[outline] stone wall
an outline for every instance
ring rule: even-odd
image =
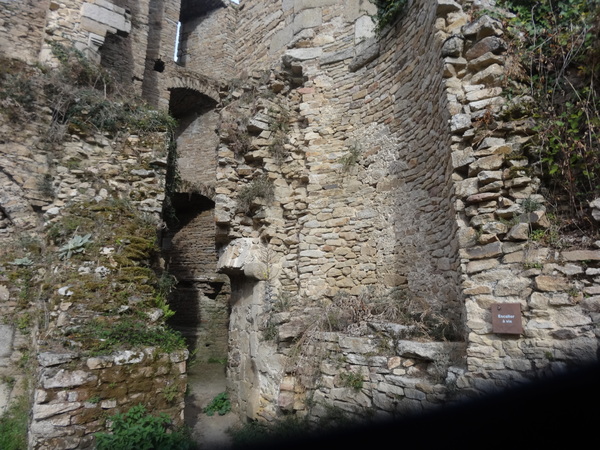
[[[12,58],[20,59],[32,64],[38,60],[38,56],[45,35],[46,15],[51,3],[51,0],[2,0],[0,3],[1,8],[0,15],[0,52],[7,57]]]
[[[181,25],[178,58],[177,63],[189,70],[220,81],[230,80],[238,76],[234,60],[236,52],[234,35],[237,27],[237,13],[236,6],[228,1],[217,2],[213,5],[209,3],[203,9],[198,11],[192,16],[186,16]]]
[[[445,58],[445,76],[451,114],[452,156],[457,197],[456,204],[462,275],[461,287],[465,295],[468,337],[467,373],[471,386],[478,390],[492,390],[539,376],[556,374],[569,367],[590,364],[598,359],[598,320],[596,262],[600,254],[595,243],[586,249],[570,248],[566,240],[562,242],[562,249],[545,247],[535,236],[552,235],[553,224],[547,201],[540,192],[534,157],[524,149],[533,136],[533,122],[520,112],[532,99],[526,96],[507,101],[502,92],[512,83],[508,74],[514,69],[501,23],[485,15],[475,20],[456,6],[438,25],[440,35],[445,39],[442,53]],[[516,319],[523,328],[522,333],[510,334],[498,333],[492,326],[492,315],[497,314],[497,304],[519,304],[521,315]]]
[[[93,434],[99,432],[105,432],[105,418],[120,412],[126,412],[133,406],[144,404],[149,412],[161,411],[173,418],[176,425],[183,424],[183,407],[182,394],[186,388],[186,370],[187,350],[163,355],[154,348],[147,348],[136,351],[120,351],[109,356],[80,358],[78,354],[41,352],[37,357],[40,366],[33,403],[31,423],[29,429],[29,448],[36,449],[74,448],[83,449],[95,448]]]
[[[276,417],[278,392],[285,374],[298,370],[284,363],[290,340],[297,339],[308,312],[344,295],[374,297],[394,289],[408,290],[451,319],[459,329],[463,314],[458,291],[458,247],[452,200],[449,119],[444,91],[440,41],[435,36],[436,5],[415,2],[406,19],[380,41],[375,37],[367,3],[354,2],[351,6],[322,2],[310,8],[298,1],[292,9],[284,2],[279,12],[262,12],[264,29],[257,28],[267,38],[253,46],[251,60],[258,59],[264,67],[275,67],[266,86],[281,95],[264,99],[247,100],[223,109],[224,121],[237,114],[251,114],[246,127],[252,138],[248,153],[236,152],[232,136],[222,129],[223,142],[219,154],[216,212],[219,226],[228,227],[230,238],[243,238],[231,242],[232,254],[241,260],[247,244],[256,255],[240,269],[249,281],[233,280],[249,287],[239,289],[261,297],[242,295],[240,301],[232,305],[232,321],[238,337],[232,341],[238,349],[249,344],[249,354],[241,350],[230,373],[240,390],[259,389],[260,395],[253,405],[241,407],[248,416]],[[248,212],[241,212],[235,198],[263,172],[275,186],[273,202],[257,200]],[[283,298],[291,299],[290,312],[276,318],[279,344],[258,346],[274,307]],[[271,150],[277,137],[277,126],[287,130],[282,164]],[[239,269],[226,247],[220,267],[228,273]],[[244,29],[245,14],[259,14],[256,5],[248,1],[240,12],[240,30]],[[276,36],[266,31],[277,17],[287,26]],[[278,39],[289,34],[290,40],[284,46]],[[256,80],[268,79],[255,73]],[[247,35],[243,42],[254,42]]]
[[[77,288],[86,283],[99,284],[108,273],[117,276],[123,269],[111,259],[119,242],[112,241],[92,260],[75,262],[60,260],[58,250],[51,236],[52,230],[65,234],[67,240],[82,231],[75,228],[67,231],[64,219],[77,204],[90,209],[99,204],[121,203],[132,207],[137,217],[148,221],[151,232],[159,231],[165,190],[168,142],[164,132],[149,132],[139,135],[96,132],[78,133],[76,127],[63,130],[64,136],[51,126],[50,111],[36,98],[26,116],[11,120],[3,113],[1,127],[4,136],[11,136],[0,147],[2,180],[0,236],[2,243],[0,285],[0,311],[8,322],[0,328],[2,339],[0,366],[0,407],[3,411],[9,403],[32,390],[35,394],[30,435],[30,448],[91,448],[92,434],[103,425],[102,417],[123,411],[140,402],[146,402],[152,410],[163,411],[182,422],[186,351],[171,355],[159,355],[155,349],[147,349],[142,353],[124,352],[101,358],[87,358],[78,351],[78,345],[65,338],[72,330],[102,314],[91,306],[96,294],[85,290],[76,301]],[[37,68],[28,68],[33,96],[41,91],[40,77],[45,76]],[[99,244],[98,234],[111,218],[98,211],[92,240]],[[28,267],[11,264],[17,258],[31,259]],[[105,306],[117,298],[108,295],[101,300]],[[161,309],[153,308],[154,320],[160,319]],[[171,404],[156,392],[165,392]],[[63,286],[58,280],[72,280]],[[68,354],[64,351],[65,345],[70,346]]]
[[[228,350],[229,296],[229,281],[226,276],[217,273],[217,255],[215,239],[215,225],[213,203],[198,199],[199,195],[184,193],[180,196],[190,198],[189,202],[178,201],[178,218],[181,222],[180,226],[164,234],[162,246],[166,269],[177,279],[177,287],[170,299],[170,307],[177,312],[170,323],[185,335],[198,361],[226,358]]]
[[[182,326],[216,317],[193,337],[223,351],[229,338],[228,380],[234,406],[244,416],[271,420],[285,412],[323,417],[329,404],[358,415],[373,409],[384,415],[423,410],[466,395],[479,394],[597,360],[600,311],[600,244],[588,241],[575,248],[543,246],[537,238],[553,230],[532,157],[524,149],[534,133],[533,124],[520,113],[528,97],[505,100],[512,62],[502,24],[481,12],[495,2],[414,0],[399,23],[377,36],[370,16],[376,12],[368,0],[286,0],[271,2],[244,0],[237,8],[215,0],[183,19],[182,67],[172,63],[178,14],[193,3],[172,1],[77,1],[20,3],[2,0],[3,6],[0,45],[8,57],[15,53],[11,43],[15,33],[26,50],[19,54],[27,61],[49,60],[49,47],[41,39],[73,44],[107,66],[113,67],[154,105],[167,106],[181,119],[179,167],[184,183],[179,193],[179,214],[186,222],[165,239],[171,263],[189,294]],[[43,150],[41,125],[27,123],[11,142],[2,143],[0,237],[11,239],[16,231],[33,230],[43,222],[53,222],[69,202],[104,200],[114,191],[132,198],[136,206],[158,218],[164,196],[163,172],[166,160],[160,135],[146,143],[131,135],[115,142],[107,136],[71,136],[57,155]],[[383,319],[371,307],[380,298],[395,301],[394,293],[405,295],[425,311],[446,318],[455,329],[452,336],[428,336],[431,342],[415,342],[405,337],[420,324]],[[77,422],[68,411],[85,411],[93,394],[79,394],[67,384],[59,393],[40,393],[36,425],[40,430]],[[507,304],[521,308],[514,319],[524,331],[506,334],[491,327],[494,310]],[[10,324],[0,330],[14,344],[0,348],[3,365],[20,359],[27,337]],[[14,312],[18,291],[2,278],[0,289],[3,311]],[[49,313],[57,323],[69,316],[71,306],[64,304]],[[110,189],[87,180],[88,174],[105,178]],[[49,179],[56,196],[50,199],[40,188]],[[84,368],[84,378],[103,376]],[[231,278],[230,306],[228,284],[223,274]]]
[[[316,321],[312,308],[327,314],[321,302],[350,310],[374,330],[383,330],[360,309],[379,287],[405,290],[448,317],[466,341],[466,347],[457,344],[451,363],[422,356],[415,362],[399,348],[380,361],[372,361],[359,351],[340,345],[337,334],[324,344],[327,352],[316,358],[351,357],[342,364],[323,366],[323,387],[313,392],[320,400],[354,412],[371,408],[392,412],[450,400],[448,388],[457,397],[503,387],[597,359],[597,313],[595,281],[597,250],[558,252],[535,243],[532,232],[549,228],[544,199],[522,148],[533,133],[529,120],[509,118],[515,108],[501,95],[506,82],[506,45],[501,24],[487,16],[474,21],[476,7],[470,2],[412,3],[407,15],[378,41],[366,22],[368,6],[355,2],[342,6],[325,1],[261,5],[247,1],[240,13],[241,57],[257,88],[243,86],[246,97],[222,110],[224,124],[235,122],[252,136],[248,148],[241,152],[235,134],[221,128],[216,207],[217,222],[233,240],[221,256],[220,269],[234,276],[232,290],[241,293],[232,307],[232,345],[231,382],[242,412],[250,417],[273,418],[280,409],[303,412],[307,386],[289,358],[289,342],[306,337],[307,322]],[[521,305],[524,332],[518,336],[492,330],[492,305],[516,302]],[[274,199],[255,198],[247,211],[240,210],[240,195],[263,173],[274,185]],[[362,375],[361,396],[345,386],[343,372]],[[340,294],[359,296],[359,302],[337,303]],[[356,345],[374,353],[371,341],[358,339]],[[404,330],[387,325],[382,328],[398,338]],[[278,142],[278,127],[286,129],[284,143]],[[420,367],[402,372],[401,381],[392,374],[414,365]],[[256,38],[245,26],[258,23]],[[273,148],[283,145],[284,153],[276,156]],[[258,67],[273,69],[262,77]]]
[[[261,107],[272,112],[279,101],[280,116],[300,110],[290,121],[303,125],[293,128],[288,138],[288,158],[302,173],[292,173],[290,166],[278,168],[270,155],[249,155],[237,166],[238,178],[247,182],[253,178],[252,159],[265,160],[259,171],[267,171],[274,182],[276,199],[268,213],[275,218],[268,232],[274,251],[283,253],[287,262],[283,271],[291,270],[289,278],[298,279],[300,291],[310,296],[321,292],[325,279],[326,295],[333,297],[341,288],[358,294],[365,286],[379,284],[388,287],[407,285],[409,277],[416,284],[421,275],[409,275],[411,263],[418,257],[432,274],[456,280],[457,246],[454,236],[450,181],[449,137],[445,131],[447,115],[441,75],[430,75],[431,67],[441,63],[433,50],[431,59],[412,58],[395,50],[390,39],[380,44],[372,37],[355,46],[354,39],[360,27],[353,22],[344,29],[351,39],[336,35],[336,42],[348,42],[347,46],[328,53],[329,45],[309,47],[304,43],[301,47],[288,50],[282,60],[293,70],[299,70],[308,80],[286,98]],[[251,124],[259,138],[254,141],[258,148],[268,148],[272,138],[267,121],[281,120],[261,113]],[[403,30],[404,48],[414,48],[415,54],[422,52],[419,46],[431,47],[434,41],[422,31],[410,28]],[[230,224],[233,236],[258,237],[266,227],[256,230],[239,214]],[[352,152],[358,152],[356,164],[344,168],[343,160]],[[235,184],[229,183],[230,177],[219,186],[234,197]],[[434,10],[419,18],[419,22],[434,23]],[[359,68],[360,62],[368,54],[379,59]],[[438,293],[450,302],[456,301],[457,292]],[[399,62],[408,64],[405,72],[393,72]],[[225,147],[220,150],[223,160],[231,156]],[[231,210],[230,205],[216,205],[218,215],[221,208]],[[330,19],[344,16],[330,12]],[[424,97],[417,99],[412,97],[417,92]],[[293,245],[283,242],[301,239]],[[425,180],[424,173],[433,175]]]
[[[45,20],[41,25],[44,30],[44,42],[39,53],[39,60],[46,64],[53,60],[50,42],[56,42],[82,51],[90,60],[98,62],[111,69],[119,80],[132,84],[136,94],[143,95],[153,105],[164,109],[168,108],[169,97],[166,87],[166,78],[160,75],[166,63],[173,62],[179,14],[179,2],[174,0],[162,0],[157,2],[149,0],[136,1],[126,0],[112,2],[107,0],[68,0],[63,2],[47,1]]]

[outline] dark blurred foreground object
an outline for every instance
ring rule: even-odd
[[[403,419],[366,426],[357,425],[326,434],[313,434],[291,440],[275,441],[255,447],[242,447],[261,449],[301,449],[305,450],[326,449],[349,449],[374,450],[378,448],[396,448],[449,449],[522,448],[523,444],[532,445],[539,450],[543,444],[550,448],[566,444],[571,448],[577,444],[597,443],[600,430],[600,363],[585,367],[572,369],[561,375],[533,381],[528,384],[494,393],[459,405],[443,407],[433,412],[408,416]]]

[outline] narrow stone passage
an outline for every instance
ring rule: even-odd
[[[239,420],[236,414],[230,412],[222,416],[215,413],[212,417],[203,412],[205,407],[219,394],[226,390],[226,382],[225,365],[218,363],[198,363],[190,365],[188,373],[188,392],[186,397],[185,416],[185,422],[192,432],[192,436],[202,449],[227,449],[233,446],[231,437],[227,430],[231,427],[239,425]]]

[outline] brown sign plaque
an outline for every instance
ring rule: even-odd
[[[523,330],[522,325],[521,311],[520,304],[516,303],[496,303],[491,305],[492,319],[492,329],[493,333],[504,334],[521,334]]]

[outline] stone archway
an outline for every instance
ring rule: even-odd
[[[176,143],[176,165],[180,180],[170,198],[176,220],[163,235],[163,255],[168,271],[178,282],[168,301],[175,312],[169,323],[185,336],[191,356],[188,371],[188,391],[184,413],[185,422],[190,428],[195,439],[204,445],[212,444],[212,439],[222,439],[222,433],[212,437],[208,430],[215,430],[214,420],[223,421],[230,426],[237,418],[232,415],[226,418],[208,418],[203,413],[203,408],[218,394],[226,390],[226,364],[228,353],[230,302],[230,281],[226,275],[217,273],[217,251],[214,201],[215,193],[219,116],[216,110],[218,91],[214,84],[201,77],[176,76],[170,78],[170,112],[179,122],[175,135]]]

